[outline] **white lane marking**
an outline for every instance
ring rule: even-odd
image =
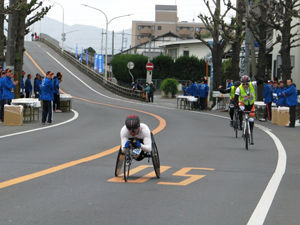
[[[14,133],[1,136],[0,135],[0,139],[7,138],[5,137],[10,137],[24,134],[38,131],[47,129],[63,125],[73,121],[77,119],[79,115],[78,111],[72,110],[74,114],[74,116],[70,119],[63,122],[51,125],[47,125],[47,126],[34,129],[18,132]]]
[[[274,141],[277,148],[278,154],[278,159],[276,168],[264,192],[259,201],[248,222],[247,225],[263,225],[264,222],[269,211],[283,176],[285,173],[286,169],[286,165],[287,159],[286,152],[281,142],[270,130],[270,129],[266,128],[263,126],[259,126],[259,130],[260,129],[267,133],[273,140]]]
[[[282,144],[278,138],[266,127],[259,125],[255,124],[255,126],[262,130],[270,136],[274,142],[277,148],[278,155],[278,159],[276,168],[263,194],[247,224],[248,225],[262,225],[269,211],[274,198],[281,181],[286,169],[286,163],[287,159],[286,156],[286,152]],[[64,68],[91,90],[92,90],[102,96],[112,99],[116,100],[120,100],[122,99],[113,98],[105,95],[97,91],[90,87],[79,78],[76,76],[49,53],[46,53],[51,57]],[[228,117],[207,113],[191,111],[190,112],[217,117],[225,119],[228,119]],[[174,108],[164,107],[151,105],[158,108],[170,109]],[[138,103],[129,101],[124,101],[135,104],[142,104]]]

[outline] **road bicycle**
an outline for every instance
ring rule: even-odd
[[[132,164],[134,160],[139,161],[143,160],[144,158],[148,158],[148,163],[150,162],[150,158],[152,159],[153,167],[157,178],[160,178],[160,161],[157,146],[152,133],[151,134],[152,149],[151,153],[147,153],[136,147],[136,138],[131,138],[129,139],[130,143],[130,147],[129,149],[125,149],[123,154],[121,148],[119,150],[116,162],[115,172],[115,176],[117,176],[120,174],[123,164],[123,170],[124,181],[127,182],[130,174],[130,169]]]
[[[236,139],[237,137],[238,139],[238,133],[239,117],[239,112],[237,111],[239,111],[236,107],[234,110],[233,126],[233,127]]]
[[[250,141],[253,142],[253,135],[250,128],[249,119],[249,114],[251,113],[255,113],[251,111],[245,111],[243,112],[244,114],[244,122],[243,137],[245,142],[245,146],[246,150],[249,150],[249,147]]]

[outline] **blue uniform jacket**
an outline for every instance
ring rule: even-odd
[[[34,91],[35,93],[40,92],[40,88],[41,82],[39,79],[35,78],[34,81]]]
[[[194,84],[191,84],[191,91],[190,95],[195,96],[193,97],[198,97],[198,85],[196,83],[192,83]]]
[[[183,95],[186,96],[188,95],[188,87],[184,86],[182,86]]]
[[[284,106],[286,105],[285,100],[285,98],[282,94],[283,91],[288,90],[284,87],[282,88],[277,88],[276,90],[277,98],[276,105],[279,106]]]
[[[54,91],[53,84],[52,80],[47,78],[48,77],[45,77],[42,82],[41,88],[41,92],[40,99],[42,100],[49,101],[53,101],[54,99],[53,95]]]
[[[21,90],[23,93],[24,89],[24,77],[21,77]]]
[[[207,84],[203,83],[204,84],[199,85],[199,90],[198,88],[200,98],[207,98],[209,90],[209,86]]]
[[[268,103],[272,102],[273,98],[273,93],[271,85],[267,84],[265,84],[263,93],[264,103]]]
[[[296,87],[293,85],[291,85],[287,90],[283,91],[284,96],[285,94],[286,106],[296,106],[298,105],[297,92]]]
[[[2,80],[3,80],[0,76],[0,101],[2,101],[3,90],[1,89],[3,89],[2,86]]]
[[[59,79],[58,78],[54,78],[53,80],[54,92],[55,94],[59,94]],[[150,87],[149,85],[149,89],[150,91]]]
[[[5,76],[2,81],[2,91],[3,89],[2,98],[4,100],[14,99],[14,94],[13,90],[15,87],[16,86],[11,79],[11,77]]]
[[[27,78],[25,82],[25,92],[32,92],[32,86],[31,79]]]

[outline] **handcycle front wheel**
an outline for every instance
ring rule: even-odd
[[[131,163],[132,159],[130,155],[129,151],[125,151],[125,155],[124,168],[124,181],[127,182],[129,177]]]
[[[120,174],[122,167],[125,157],[125,156],[122,152],[121,147],[120,150],[119,150],[116,162],[115,171],[115,176],[118,176]]]
[[[154,169],[155,173],[157,178],[160,178],[160,163],[158,150],[156,144],[154,140],[153,135],[152,136],[152,147],[151,156]]]

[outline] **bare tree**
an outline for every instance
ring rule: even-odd
[[[220,79],[222,74],[222,61],[227,43],[227,39],[223,37],[222,26],[224,19],[228,13],[229,9],[226,10],[222,16],[221,13],[221,0],[203,0],[206,6],[209,11],[209,16],[201,14],[198,17],[200,18],[206,29],[211,35],[213,40],[212,44],[203,38],[200,33],[196,33],[196,38],[202,41],[210,50],[212,54],[213,70],[214,80],[213,85],[213,89],[216,89],[218,84],[220,83]],[[213,2],[215,8],[213,13],[212,9],[213,10],[209,2]]]
[[[274,12],[273,14],[268,14],[269,20],[269,25],[274,29],[280,33],[279,36],[281,40],[281,47],[279,52],[281,56],[282,62],[281,67],[282,75],[282,79],[285,80],[291,78],[292,68],[291,64],[290,51],[291,49],[300,45],[296,43],[300,40],[300,33],[298,28],[300,24],[295,18],[300,18],[299,10],[300,4],[300,0],[271,0],[270,6],[270,10]]]
[[[226,38],[227,42],[231,44],[232,54],[232,70],[233,76],[232,76],[234,80],[239,80],[239,76],[240,70],[239,66],[240,64],[240,58],[241,46],[244,40],[245,34],[244,16],[246,11],[246,7],[245,0],[236,0],[236,7],[234,7],[230,0],[226,1],[224,0],[224,4],[230,9],[231,9],[235,10],[236,14],[236,16],[231,19],[231,23],[229,24],[222,21],[222,29],[224,34],[224,38]]]
[[[4,46],[6,39],[4,33],[4,21],[5,17],[4,10],[4,0],[0,0],[0,65],[2,65],[4,60]]]
[[[18,0],[22,4],[16,10],[18,16],[14,18],[16,21],[16,35],[13,37],[15,41],[15,52],[14,63],[15,79],[20,81],[22,72],[23,63],[24,45],[24,39],[25,35],[29,32],[29,28],[30,26],[44,17],[50,9],[50,7],[42,7],[42,2],[37,0],[32,0],[28,3],[27,0]],[[20,82],[15,90],[15,96],[18,97],[20,93],[19,94],[20,86],[19,88]]]

